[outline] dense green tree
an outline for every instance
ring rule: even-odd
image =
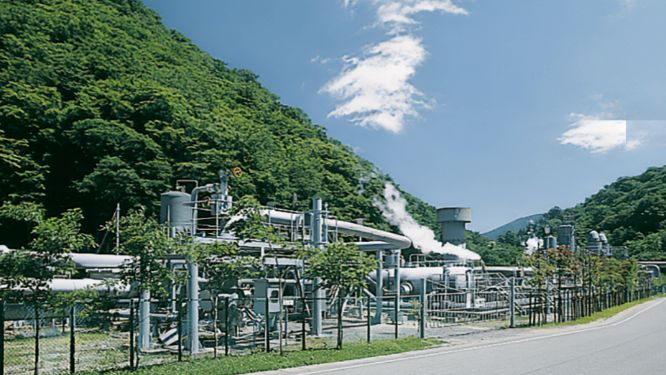
[[[81,211],[77,209],[66,210],[61,216],[45,218],[42,210],[39,206],[26,204],[16,206],[4,205],[0,210],[0,215],[10,219],[32,223],[30,241],[27,246],[11,251],[0,254],[0,299],[15,293],[22,293],[26,301],[34,310],[35,320],[39,322],[40,312],[43,308],[43,304],[51,299],[52,293],[49,284],[56,276],[70,274],[73,270],[73,265],[70,257],[66,254],[89,249],[95,245],[91,236],[80,233],[80,223],[83,217]],[[34,338],[35,346],[35,373],[38,373],[39,359],[39,323],[38,322]]]
[[[466,234],[467,248],[476,252],[479,254],[486,265],[518,265],[523,258],[524,248],[518,244],[499,241],[492,241],[482,236],[477,232],[468,231]]]
[[[56,275],[65,275],[72,271],[72,262],[66,254],[90,249],[95,246],[93,239],[88,235],[80,233],[81,211],[76,209],[68,210],[58,217],[44,218],[43,211],[39,206],[26,204],[17,206],[7,205],[0,208],[0,216],[31,223],[30,240],[27,246],[15,250],[0,254],[0,284],[4,291],[13,290],[26,290],[32,302],[38,304],[48,299],[50,292],[49,283]]]
[[[634,177],[623,177],[601,189],[582,203],[574,207],[563,210],[558,207],[552,209],[537,223],[536,234],[544,235],[543,227],[547,225],[554,229],[560,224],[566,221],[575,222],[577,245],[585,247],[588,231],[595,230],[605,232],[613,246],[628,246],[629,255],[648,260],[661,260],[666,259],[666,193],[666,166],[652,167],[642,174]],[[516,234],[521,241],[527,238],[526,230]],[[516,239],[502,237],[501,242],[512,242]]]
[[[306,248],[302,251],[301,255],[307,262],[306,272],[310,278],[321,278],[322,282],[319,287],[337,289],[338,302],[337,309],[338,334],[337,339],[337,348],[341,349],[343,340],[342,331],[342,300],[351,292],[357,290],[365,285],[365,278],[376,266],[375,260],[363,253],[359,252],[355,245],[341,242],[335,242],[321,249],[312,247]]]
[[[123,266],[124,270],[123,279],[129,284],[135,284],[143,291],[150,291],[153,296],[165,295],[170,281],[173,277],[166,261],[167,254],[177,254],[179,250],[177,241],[169,237],[166,228],[153,219],[146,216],[145,210],[137,209],[120,218],[119,227],[120,246],[115,253],[132,256],[132,260]],[[113,231],[113,223],[107,223],[107,231]]]
[[[92,233],[111,216],[117,202],[125,209],[144,207],[147,216],[157,213],[159,194],[180,177],[213,181],[219,168],[241,167],[244,174],[230,180],[232,194],[237,197],[251,195],[264,204],[271,201],[282,207],[304,210],[310,207],[310,197],[317,194],[328,202],[332,213],[344,219],[365,218],[366,222],[386,229],[390,228],[373,202],[389,178],[345,146],[327,136],[322,126],[313,124],[301,110],[283,105],[276,96],[260,85],[257,76],[249,71],[232,69],[202,51],[180,34],[163,26],[157,14],[143,6],[139,0],[39,0],[26,2],[2,0],[0,6],[0,149],[8,151],[0,162],[7,164],[0,174],[0,201],[31,200],[42,203],[50,215],[74,207],[81,207],[85,214],[84,229]],[[409,209],[419,221],[436,228],[434,209],[409,195]]]

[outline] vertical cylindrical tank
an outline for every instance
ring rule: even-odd
[[[437,210],[437,221],[440,223],[442,231],[441,243],[450,243],[456,245],[461,245],[465,244],[465,227],[467,223],[471,222],[471,208],[463,207],[445,207]]]
[[[558,247],[557,239],[555,236],[549,235],[544,238],[544,248],[547,249],[554,249]]]
[[[600,231],[599,236],[601,244],[601,250],[603,254],[604,255],[608,256],[612,255],[612,252],[611,247],[607,238],[606,234]]]
[[[560,245],[568,246],[572,248],[575,242],[574,238],[575,232],[574,226],[569,224],[564,224],[557,227],[557,240]]]
[[[590,252],[597,255],[601,255],[602,251],[602,243],[601,238],[598,232],[594,230],[593,230],[588,233],[587,240],[586,249]]]
[[[162,223],[167,223],[170,229],[170,233],[173,234],[191,228],[192,224],[192,211],[191,196],[190,194],[178,191],[170,191],[161,194],[160,221]]]

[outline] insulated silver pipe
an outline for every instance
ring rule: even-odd
[[[191,195],[191,201],[193,205],[192,216],[191,235],[193,238],[196,234],[198,215],[198,193],[201,191],[212,191],[214,187],[214,184],[207,184],[207,185],[196,187],[192,190]]]
[[[100,269],[121,268],[130,264],[134,259],[130,256],[102,254],[74,253],[65,254],[75,263],[76,268],[96,268]]]
[[[139,342],[140,350],[149,350],[151,346],[151,331],[150,308],[151,303],[150,301],[151,297],[150,290],[142,290],[139,306]]]
[[[312,213],[311,234],[311,238],[312,246],[319,248],[322,246],[323,238],[323,231],[322,208],[322,200],[319,198],[313,198],[312,203]],[[269,224],[271,221],[271,215],[268,216]]]
[[[190,350],[190,354],[195,354],[199,352],[198,324],[199,320],[199,296],[198,273],[198,265],[191,262],[188,265],[189,274],[187,291],[188,295],[188,309],[187,313],[188,325],[188,349]]]
[[[312,326],[312,335],[319,336],[322,332],[322,315],[323,305],[325,302],[325,292],[321,287],[321,279],[315,278],[313,285],[313,304],[312,309],[313,313]],[[322,248],[323,231],[322,210],[322,202],[320,198],[313,198],[313,211],[311,237],[312,246],[318,248]]]
[[[322,224],[330,228],[335,229],[343,233],[367,239],[376,241],[372,246],[381,246],[380,242],[387,244],[385,249],[403,249],[411,246],[411,240],[404,236],[354,223],[339,220],[322,218]],[[280,211],[269,209],[262,210],[262,215],[270,219],[271,223],[286,225],[291,225],[301,217],[301,215],[289,212]]]
[[[375,295],[376,299],[375,303],[376,307],[375,312],[375,319],[374,317],[375,324],[381,324],[382,320],[383,306],[383,254],[382,250],[376,250],[376,257],[377,265],[375,283]]]

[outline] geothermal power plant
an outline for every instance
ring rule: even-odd
[[[210,258],[197,262],[175,254],[163,260],[173,272],[186,275],[186,283],[171,283],[167,301],[161,301],[151,297],[151,290],[140,285],[125,285],[119,282],[124,269],[136,259],[124,255],[76,253],[68,255],[76,266],[78,278],[56,278],[48,285],[53,292],[94,289],[136,302],[139,350],[173,349],[179,341],[191,355],[207,349],[200,338],[217,332],[211,321],[217,312],[212,300],[230,300],[235,314],[230,314],[227,306],[226,326],[233,328],[238,342],[250,342],[260,336],[283,331],[286,338],[292,333],[285,328],[291,318],[281,315],[284,310],[303,311],[306,317],[300,316],[308,335],[314,337],[326,335],[325,323],[335,309],[345,309],[346,316],[359,315],[365,310],[373,325],[403,323],[396,311],[410,309],[414,301],[429,301],[424,310],[442,322],[454,322],[467,319],[476,320],[522,313],[507,307],[509,303],[528,305],[532,303],[527,296],[514,295],[513,289],[527,281],[532,273],[529,267],[487,267],[480,256],[466,248],[465,227],[472,221],[472,209],[467,207],[445,207],[437,210],[437,220],[441,228],[441,238],[432,239],[432,249],[416,244],[407,236],[336,218],[330,215],[326,203],[315,196],[309,211],[299,212],[268,206],[259,210],[263,225],[272,227],[285,241],[277,244],[259,240],[241,240],[231,229],[234,222],[244,219],[243,214],[229,215],[235,201],[229,193],[227,172],[220,170],[219,181],[202,184],[189,180],[177,181],[174,189],[161,194],[159,219],[171,237],[187,236],[197,243],[234,243],[238,250],[234,255]],[[336,241],[352,242],[359,251],[367,253],[376,260],[376,269],[368,275],[362,297],[369,301],[367,307],[359,306],[352,297],[339,295],[339,291],[320,288],[321,280],[309,278],[305,271],[306,265],[294,252],[296,245],[323,248]],[[241,279],[220,293],[210,291],[204,265],[211,262],[236,262],[242,257],[255,259],[253,267],[261,277]],[[557,236],[547,236],[538,248],[556,248],[559,244],[575,248],[574,226],[564,225],[558,228]],[[588,250],[598,255],[610,255],[610,247],[603,233],[594,232],[589,234]],[[8,319],[18,319],[25,314],[25,305],[8,303],[5,314]],[[173,324],[173,316],[182,316],[183,326]],[[119,316],[129,316],[130,310],[126,307],[118,311]],[[252,304],[239,304],[244,299],[253,300]],[[13,251],[1,246],[3,252]]]

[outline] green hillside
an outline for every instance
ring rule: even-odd
[[[313,195],[318,194],[329,203],[333,214],[346,219],[362,218],[381,227],[388,227],[373,203],[388,177],[343,145],[327,136],[323,128],[313,123],[301,110],[281,104],[279,98],[261,86],[256,75],[246,70],[232,69],[205,53],[180,34],[163,26],[158,15],[135,0],[68,0],[18,1],[0,0],[0,201],[32,200],[43,204],[50,215],[72,207],[82,207],[86,217],[85,228],[91,233],[112,215],[117,201],[125,209],[143,204],[151,213],[156,213],[159,195],[179,178],[215,182],[217,169],[240,167],[245,173],[230,182],[234,196],[254,195],[264,202],[272,201],[282,207],[306,210]],[[434,209],[406,193],[412,214],[422,222],[436,228]],[[11,231],[5,231],[3,240],[11,242]]]
[[[567,218],[574,218],[576,226],[577,241],[580,245],[584,245],[587,233],[592,230],[603,231],[607,234],[611,244],[618,246],[624,245],[628,247],[629,255],[648,260],[666,260],[666,166],[650,168],[639,176],[620,178],[613,183],[606,186],[577,206],[563,210],[557,207],[550,210],[539,224],[540,228],[547,223],[554,228]]]
[[[543,214],[535,214],[516,219],[506,224],[500,226],[490,231],[483,233],[483,237],[493,240],[497,240],[501,236],[505,234],[510,231],[514,232],[518,232],[524,229],[533,222],[536,223],[542,218]]]

